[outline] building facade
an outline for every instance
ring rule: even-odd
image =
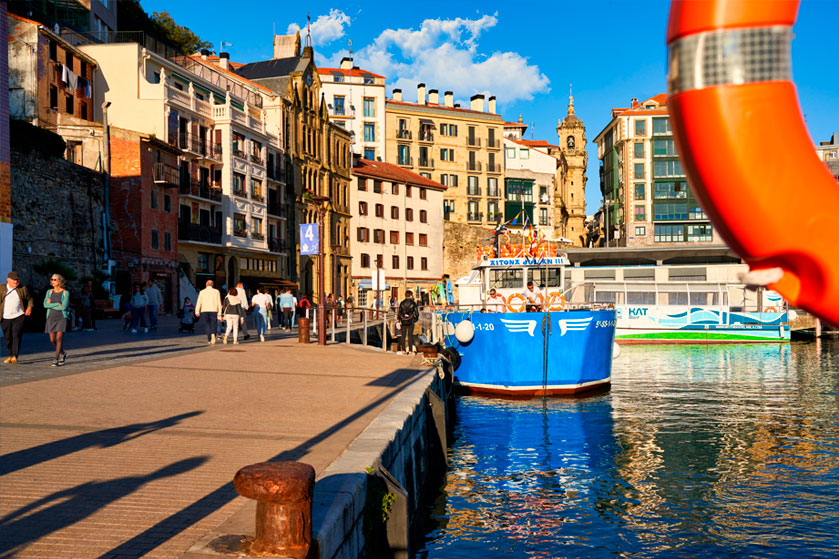
[[[379,288],[386,292],[383,297],[385,304],[391,297],[401,301],[407,290],[430,292],[443,279],[443,199],[447,188],[441,184],[389,163],[359,159],[354,166],[350,199],[353,210],[352,225],[352,292],[358,306],[371,306],[375,299],[375,294],[371,294],[372,275],[377,270],[384,270],[387,285]]]
[[[351,152],[371,161],[386,161],[385,124],[385,77],[353,66],[353,58],[345,57],[341,62],[340,68],[317,68],[331,121],[336,125],[351,132]]]
[[[526,217],[528,223],[533,225],[550,240],[562,236],[562,222],[561,206],[555,214],[556,202],[565,180],[566,166],[563,156],[550,155],[542,144],[548,142],[526,141],[504,137],[505,168],[505,176],[503,221],[509,221],[520,215],[517,225],[522,226]]]
[[[573,246],[586,246],[586,204],[585,195],[586,191],[588,154],[586,150],[587,143],[584,122],[575,115],[573,96],[569,96],[569,103],[566,117],[558,122],[557,130],[559,150],[565,160],[566,170],[564,180],[559,186],[558,196],[561,200],[555,204],[556,219],[559,225],[561,236],[565,237],[572,241]]]
[[[816,153],[820,160],[824,162],[834,177],[839,181],[839,136],[835,131],[830,140],[820,142],[819,146],[816,146]]]
[[[612,119],[596,138],[600,163],[601,192],[604,200],[604,241],[610,246],[656,246],[687,243],[718,244],[723,242],[711,225],[709,219],[690,190],[676,151],[666,107],[666,94],[660,94],[640,103],[634,98],[629,108],[612,108]]]
[[[469,109],[460,108],[453,103],[453,92],[445,92],[441,103],[438,90],[429,90],[427,98],[425,84],[419,84],[416,103],[403,102],[401,89],[394,89],[393,98],[386,101],[387,161],[448,186],[444,196],[444,218],[449,221],[493,227],[502,214],[504,166],[502,147],[504,120],[496,111],[496,98],[490,97],[485,107],[485,95],[473,95]]]

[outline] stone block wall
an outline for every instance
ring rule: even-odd
[[[444,269],[452,283],[465,276],[479,263],[477,256],[477,249],[487,244],[487,239],[492,236],[494,228],[486,228],[465,224],[450,222],[446,222],[444,226]],[[509,230],[511,244],[519,244],[524,242],[521,234],[514,230]],[[455,287],[455,300],[457,300],[457,291]]]
[[[44,156],[38,152],[24,153],[11,149],[11,218],[14,229],[13,254],[13,266],[21,275],[24,282],[35,288],[42,288],[48,285],[48,276],[36,274],[34,266],[52,259],[72,268],[79,277],[91,274],[96,269],[101,269],[103,257],[104,178],[102,174],[58,158]],[[71,291],[77,287],[70,284]]]

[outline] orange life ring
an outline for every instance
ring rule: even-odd
[[[565,309],[566,304],[566,300],[563,294],[556,292],[551,294],[550,294],[547,300],[547,304],[548,310],[553,311],[560,311]]]
[[[513,293],[507,298],[505,306],[508,312],[519,313],[526,311],[527,299],[520,293]],[[512,306],[513,299],[517,299],[521,300],[521,306],[517,309]]]
[[[755,270],[781,268],[783,275],[767,285],[793,303],[832,323],[839,324],[839,255],[834,238],[839,226],[839,188],[827,168],[817,157],[799,107],[791,73],[790,42],[800,0],[710,0],[704,1],[672,0],[667,33],[669,66],[668,79],[668,108],[677,149],[692,189],[725,241]],[[718,63],[703,66],[704,59],[713,60],[716,51]]]
[[[778,309],[777,308],[773,306],[769,306],[769,307],[764,308],[763,312],[766,313],[777,313],[778,311]]]

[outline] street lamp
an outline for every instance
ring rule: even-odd
[[[318,335],[318,345],[326,345],[326,318],[324,264],[324,216],[327,210],[331,198],[327,196],[312,196],[309,201],[316,207],[318,214],[318,222],[319,226],[318,239],[318,313],[317,321]]]

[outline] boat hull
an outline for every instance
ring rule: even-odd
[[[612,355],[616,320],[615,310],[586,310],[540,313],[454,313],[445,315],[444,320],[452,325],[449,331],[468,316],[475,328],[474,338],[466,344],[459,343],[452,334],[446,337],[446,345],[455,348],[461,356],[461,364],[455,372],[455,381],[462,391],[510,397],[529,397],[545,395],[571,395],[608,387],[611,380]]]

